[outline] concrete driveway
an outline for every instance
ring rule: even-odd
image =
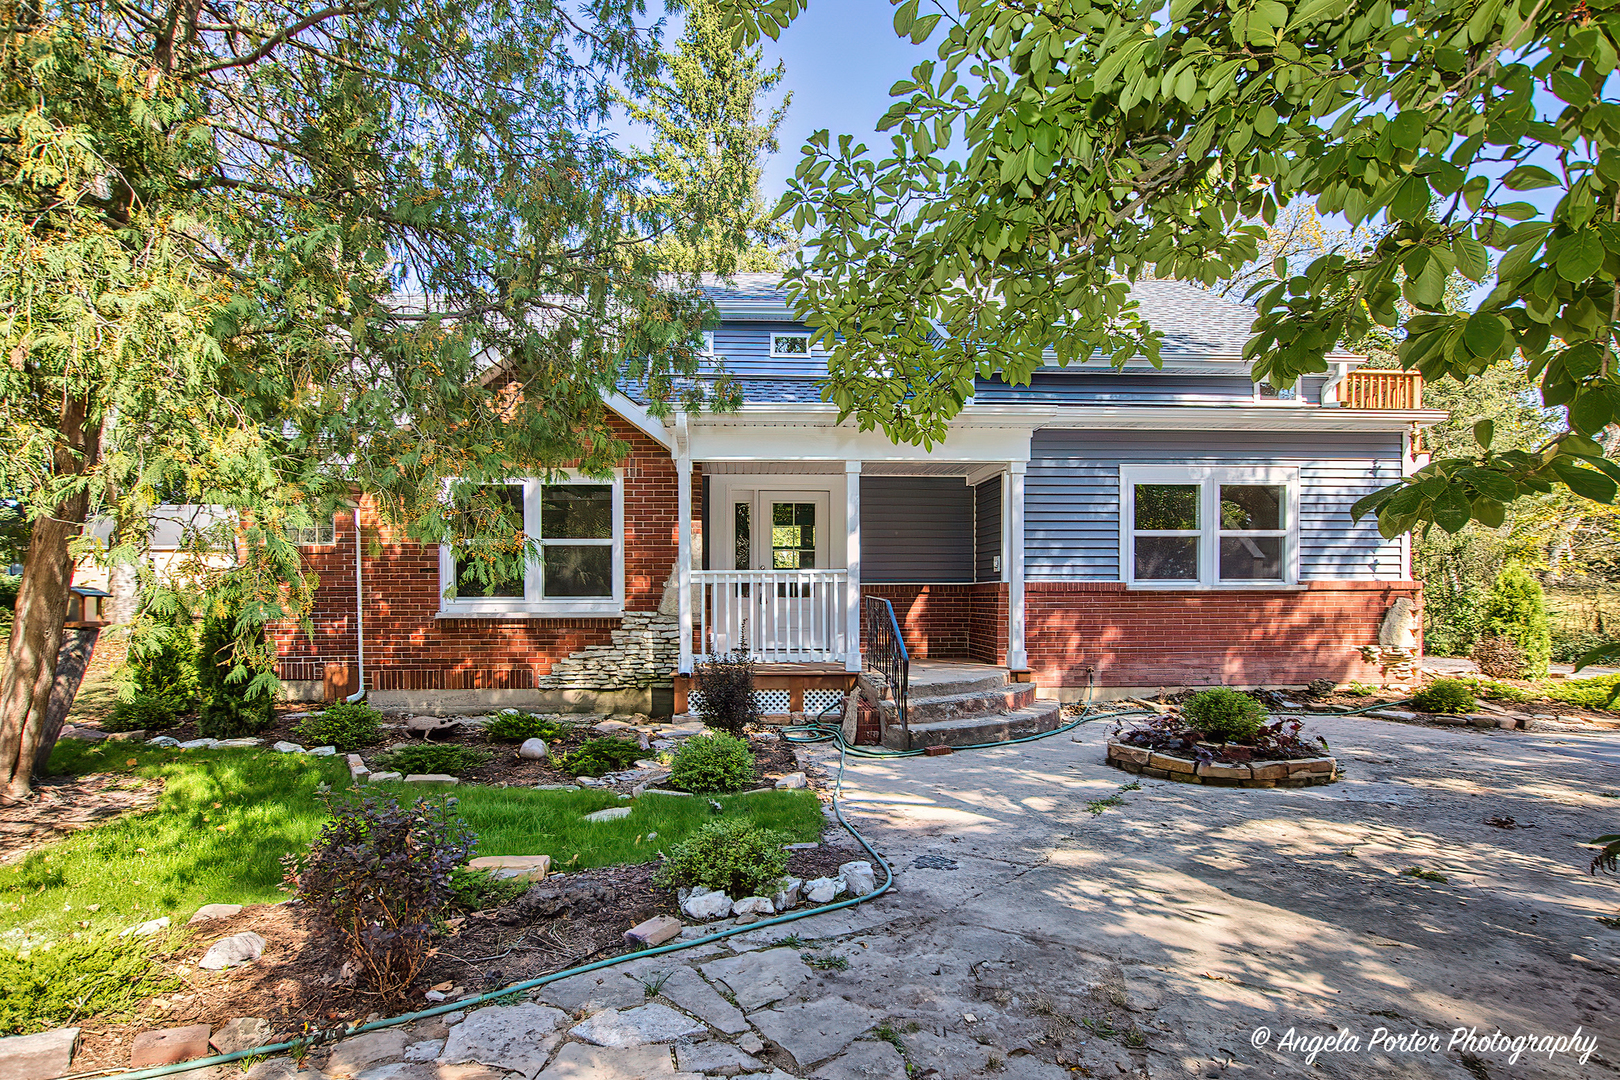
[[[1102,764],[1107,729],[1098,724],[1033,744],[950,756],[852,765],[845,777],[846,810],[897,867],[897,891],[871,906],[889,922],[862,942],[864,954],[891,957],[899,979],[974,1003],[972,1021],[918,1016],[912,1058],[946,1077],[982,1075],[992,1053],[1008,1066],[1040,1060],[1080,1065],[1096,1077],[1125,1064],[1150,1076],[1293,1075],[1497,1077],[1620,1075],[1620,931],[1596,920],[1620,913],[1620,880],[1588,876],[1586,840],[1620,829],[1620,734],[1600,737],[1432,728],[1367,719],[1327,718],[1310,723],[1333,747],[1346,777],[1338,785],[1302,790],[1212,789],[1128,776]],[[1599,1038],[1591,1056],[1524,1046],[1453,1041],[1459,1027],[1480,1036]],[[1336,1046],[1305,1062],[1311,1039],[1339,1034]],[[1410,866],[1444,876],[1445,882],[1402,875]],[[957,869],[927,869],[930,854],[953,861]],[[1513,829],[1485,823],[1513,818]]]

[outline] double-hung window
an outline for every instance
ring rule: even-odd
[[[480,543],[503,544],[498,540],[441,546],[442,616],[542,616],[615,615],[622,613],[624,594],[623,512],[622,479],[617,473],[611,482],[575,475],[548,482],[530,479],[509,481],[489,487],[516,539],[503,542],[508,551],[518,542],[525,548],[521,573],[481,573],[469,546]]]
[[[1288,468],[1125,466],[1121,468],[1121,559],[1123,580],[1136,587],[1185,588],[1245,587],[1291,585],[1298,582],[1298,472]]]
[[[805,332],[773,332],[770,339],[771,344],[770,355],[774,358],[796,358],[809,356],[812,351],[820,352],[819,346],[812,350],[810,333]]]

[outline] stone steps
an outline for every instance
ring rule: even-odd
[[[1061,725],[1061,704],[1055,700],[1035,699],[1029,704],[1017,709],[985,715],[909,724],[911,750],[933,746],[957,747],[1005,741],[1053,730]],[[889,725],[885,731],[885,745],[893,749],[904,749],[905,734],[898,725]]]

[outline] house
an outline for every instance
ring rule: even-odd
[[[1299,685],[1313,679],[1380,681],[1379,628],[1397,598],[1421,603],[1406,538],[1382,539],[1373,520],[1351,521],[1351,503],[1422,465],[1419,432],[1445,415],[1422,407],[1415,373],[1361,371],[1362,356],[1333,354],[1329,372],[1278,391],[1254,385],[1240,355],[1253,317],[1249,309],[1185,284],[1147,280],[1133,289],[1149,322],[1164,332],[1163,366],[1043,368],[1027,387],[982,379],[943,443],[927,450],[843,423],[819,394],[826,367],[771,277],[743,275],[708,289],[721,315],[710,349],[744,391],[740,410],[655,417],[629,390],[611,401],[630,451],[610,481],[577,476],[552,486],[515,477],[511,505],[546,555],[491,595],[451,595],[456,553],[381,536],[367,512],[345,519],[307,548],[321,579],[312,639],[289,628],[278,636],[283,679],[314,695],[327,665],[362,661],[364,686],[377,703],[463,709],[505,705],[652,710],[707,653],[742,648],[771,666],[762,695],[770,712],[817,711],[836,702],[888,617],[870,598],[889,600],[901,641],[915,665],[950,660],[989,666],[1051,701],[1186,685]]]

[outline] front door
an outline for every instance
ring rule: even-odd
[[[833,586],[826,576],[800,572],[829,569],[827,524],[831,497],[824,491],[759,491],[756,496],[752,528],[755,566],[780,573],[781,579],[758,592],[755,622],[761,636],[761,650],[795,653],[827,651],[835,631]]]

